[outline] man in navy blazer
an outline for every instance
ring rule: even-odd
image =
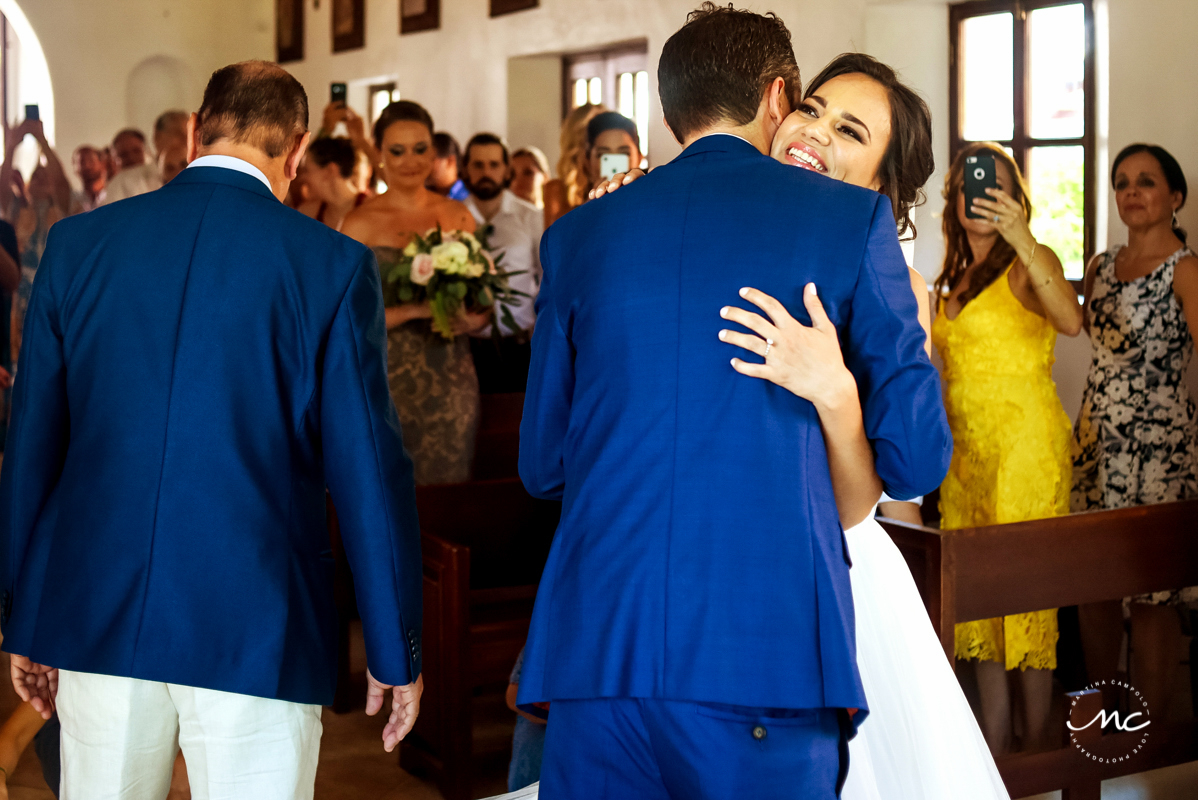
[[[520,473],[531,494],[563,500],[563,516],[539,590],[519,691],[520,705],[550,702],[541,798],[831,798],[847,775],[847,740],[868,713],[856,665],[849,555],[839,522],[819,420],[812,404],[775,385],[737,375],[717,334],[727,324],[719,314],[748,285],[775,296],[806,324],[802,288],[814,281],[859,388],[865,426],[885,489],[892,497],[911,498],[939,485],[952,451],[936,373],[928,360],[889,201],[872,192],[778,163],[766,155],[775,131],[798,97],[800,82],[788,31],[777,18],[707,5],[664,45],[658,83],[666,122],[686,148],[678,158],[611,196],[574,210],[546,232],[541,248],[544,272],[521,437]]]
[[[3,649],[11,653],[16,691],[48,717],[55,697],[63,731],[63,797],[165,797],[180,746],[198,797],[311,798],[321,731],[320,706],[332,701],[336,676],[336,621],[332,594],[333,558],[326,523],[326,485],[336,503],[344,546],[355,577],[369,664],[368,714],[380,710],[386,689],[395,689],[383,743],[390,751],[413,725],[420,699],[421,571],[412,469],[387,387],[383,307],[377,266],[370,250],[281,204],[309,140],[307,98],[299,82],[275,65],[249,61],[216,71],[188,128],[191,165],[165,188],[62,221],[51,230],[28,311],[0,492],[0,586],[3,590]]]

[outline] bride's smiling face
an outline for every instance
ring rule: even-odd
[[[771,156],[780,161],[817,172],[851,184],[876,190],[880,189],[879,168],[890,141],[891,127],[890,101],[886,88],[869,77],[856,72],[832,78],[816,89],[784,120],[773,141]]]

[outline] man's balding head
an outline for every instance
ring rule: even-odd
[[[278,158],[292,149],[308,130],[309,109],[306,93],[298,81],[286,71],[274,64],[262,61],[247,61],[222,68],[213,73],[205,91],[202,105],[197,115],[196,126],[200,146],[208,147],[222,140],[251,146],[263,152],[271,159]]]

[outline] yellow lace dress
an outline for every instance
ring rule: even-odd
[[[1010,268],[962,308],[956,319],[948,319],[941,299],[932,328],[932,339],[944,363],[943,380],[945,404],[955,447],[951,464],[941,490],[942,529],[952,529],[1046,518],[1069,513],[1071,424],[1061,405],[1052,376],[1056,331],[1046,319],[1026,309],[1009,289]],[[1058,633],[1056,608],[1029,613],[961,623],[956,626],[956,658],[1003,662],[1006,669],[1055,669]]]

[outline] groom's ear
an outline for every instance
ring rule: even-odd
[[[777,76],[771,84],[767,93],[767,116],[773,126],[780,126],[782,122],[792,111],[789,92],[784,78]]]

